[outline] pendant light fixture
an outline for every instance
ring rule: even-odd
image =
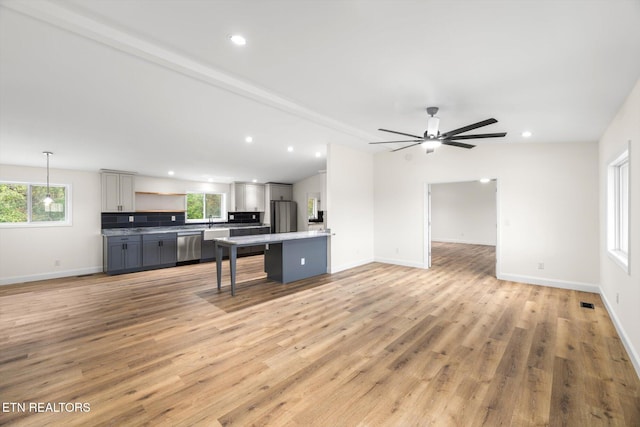
[[[49,158],[53,153],[49,151],[44,151],[43,154],[46,155],[47,159],[47,192],[46,196],[43,201],[44,201],[45,206],[49,206],[53,201],[53,200],[50,194],[49,179]]]

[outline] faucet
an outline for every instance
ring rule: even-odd
[[[212,228],[213,222],[213,220],[212,215],[209,215],[208,222],[208,228]]]

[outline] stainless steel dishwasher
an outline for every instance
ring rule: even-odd
[[[201,256],[201,249],[202,231],[184,231],[178,232],[177,239],[177,261],[180,262],[200,260]]]

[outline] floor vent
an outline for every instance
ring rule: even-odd
[[[593,303],[581,302],[580,305],[583,308],[594,309],[594,305]]]

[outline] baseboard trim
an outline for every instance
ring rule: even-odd
[[[376,257],[374,261],[386,264],[397,265],[416,268],[424,269],[425,267],[422,262],[418,262],[408,261],[396,259],[384,258]]]
[[[103,271],[103,266],[94,267],[72,270],[59,271],[23,276],[17,276],[6,278],[0,278],[0,286],[24,283],[52,279],[77,276],[82,275],[99,273]]]
[[[496,242],[490,243],[477,241],[473,241],[457,239],[432,239],[432,242],[449,243],[469,244],[471,245],[496,246]]]
[[[618,318],[612,305],[611,305],[602,289],[600,287],[600,296],[604,303],[606,309],[614,325],[628,354],[635,369],[637,375],[640,379],[640,356],[631,344],[631,341],[628,336],[624,328]]]
[[[557,288],[594,293],[600,293],[600,287],[595,284],[568,281],[528,276],[498,273],[496,277],[500,280],[510,281],[528,284],[546,286]]]
[[[353,262],[347,264],[343,264],[337,267],[331,266],[329,273],[334,274],[334,273],[338,273],[346,270],[364,265],[375,261],[372,257],[367,259],[361,260]]]

